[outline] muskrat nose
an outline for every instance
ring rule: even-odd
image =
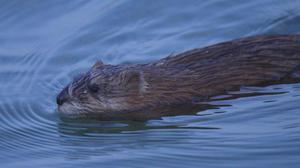
[[[68,100],[68,97],[67,88],[64,89],[58,94],[56,98],[56,102],[58,105],[62,105],[64,103]]]
[[[58,97],[57,95],[56,102],[58,105],[61,105],[67,100],[59,96]]]

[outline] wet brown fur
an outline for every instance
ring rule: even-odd
[[[72,95],[68,92],[61,93],[59,96],[66,94],[72,99],[86,108],[79,113],[88,116],[96,115],[103,119],[145,119],[174,114],[177,108],[182,106],[181,112],[184,113],[198,108],[194,108],[193,102],[207,101],[210,97],[226,93],[228,91],[236,90],[243,86],[253,86],[274,83],[289,80],[295,80],[291,77],[300,70],[300,35],[276,35],[272,36],[258,36],[239,39],[185,52],[177,55],[168,57],[149,64],[123,65],[106,65],[99,63],[82,77],[78,80],[74,80],[68,87],[74,90]],[[102,89],[94,95],[96,101],[88,96],[93,96],[92,93],[87,93],[81,102],[78,98],[72,98],[80,95],[85,89],[89,92],[87,86],[93,83]],[[97,108],[97,103],[108,101],[106,105],[111,105],[111,107],[101,107]],[[81,85],[81,90],[74,89],[77,85]]]

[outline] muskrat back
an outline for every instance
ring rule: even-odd
[[[64,88],[62,92],[57,96],[58,110],[62,114],[81,116],[96,116],[102,119],[147,119],[171,114],[168,107],[182,107],[185,105],[192,107],[195,99],[199,101],[207,101],[210,97],[225,93],[228,91],[237,90],[241,86],[252,86],[264,84],[269,84],[289,80],[294,80],[299,77],[300,65],[300,35],[276,35],[274,36],[258,36],[239,39],[185,52],[177,55],[168,57],[155,62],[146,64],[124,65],[106,65],[99,61],[87,72],[82,76],[76,79]]]

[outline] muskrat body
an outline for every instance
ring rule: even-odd
[[[87,72],[64,88],[62,92],[57,96],[58,110],[61,114],[65,114],[69,116],[91,116],[106,120],[137,120],[154,118],[173,114],[180,109],[182,113],[194,109],[195,101],[200,102],[208,101],[210,97],[223,94],[229,91],[237,90],[242,86],[253,86],[297,79],[300,75],[300,35],[276,35],[274,36],[258,36],[229,41],[198,49],[191,50],[177,55],[168,57],[148,64],[122,65],[106,65],[99,61]]]

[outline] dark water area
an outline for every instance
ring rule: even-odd
[[[76,121],[62,121],[56,114],[55,95],[77,74],[86,70],[98,59],[109,64],[132,63],[141,63],[157,60],[171,54],[228,40],[258,34],[277,34],[300,33],[300,1],[292,0],[255,0],[251,1],[237,0],[202,0],[188,1],[174,0],[152,1],[148,0],[120,1],[50,0],[46,1],[32,0],[0,0],[0,150],[0,168],[33,167],[73,167],[138,167],[252,167],[300,167],[300,83],[243,88],[238,92],[231,94],[250,93],[262,93],[255,96],[243,97],[227,100],[215,100],[210,103],[219,107],[206,110],[193,115],[183,115],[142,122]]]

